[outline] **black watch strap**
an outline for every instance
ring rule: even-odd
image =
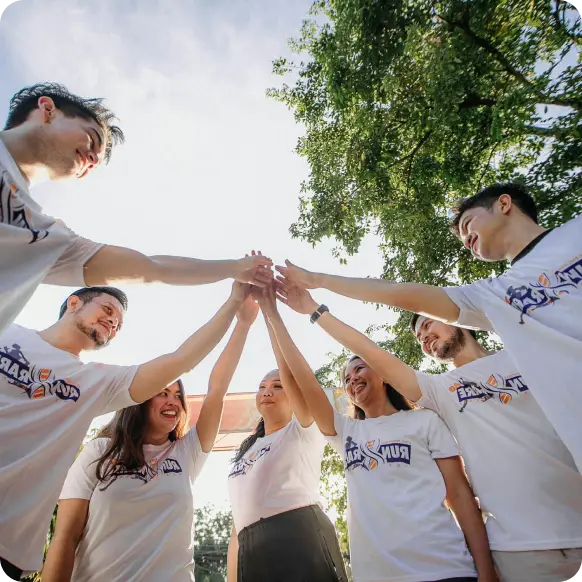
[[[310,320],[311,323],[315,323],[323,313],[328,312],[329,312],[329,308],[325,305],[323,304],[318,307],[318,309],[311,315]]]

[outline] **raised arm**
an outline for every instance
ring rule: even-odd
[[[230,278],[243,282],[263,286],[272,280],[271,260],[261,255],[248,256],[237,260],[208,260],[171,256],[147,256],[135,250],[116,246],[104,246],[84,265],[84,278],[88,286],[108,285],[126,281],[145,283],[159,282],[171,285],[187,286],[211,283]]]
[[[205,397],[197,423],[196,428],[201,447],[205,453],[210,452],[213,446],[218,432],[223,409],[224,398],[240,360],[250,328],[256,319],[259,308],[249,295],[241,305],[237,313],[237,323],[227,344],[218,359],[210,375],[208,392]],[[237,282],[233,286],[248,287],[247,285]],[[247,288],[243,292],[248,293]]]
[[[372,369],[382,376],[384,380],[390,384],[405,397],[415,402],[421,398],[422,394],[414,370],[391,353],[380,348],[370,338],[346,324],[328,312],[324,312],[317,320],[317,324],[321,327],[333,338],[353,353],[364,359]],[[308,291],[285,280],[279,280],[277,286],[279,299],[299,314],[311,315],[320,307],[313,299]]]
[[[83,499],[64,499],[59,502],[55,530],[42,571],[42,582],[70,582],[73,570],[76,551],[82,536],[87,518],[89,505],[89,500]]]
[[[166,354],[139,366],[130,388],[130,395],[135,402],[140,403],[156,395],[182,375],[190,371],[210,353],[226,333],[232,322],[236,313],[248,294],[248,286],[235,284],[234,284],[229,298],[212,319],[192,335],[174,352]]]
[[[307,289],[324,288],[338,294],[351,298],[376,303],[384,304],[420,314],[449,323],[455,323],[459,317],[459,307],[453,302],[442,288],[430,285],[409,283],[393,283],[382,279],[345,277],[312,272],[294,265],[290,261],[286,261],[286,266],[276,266],[277,269],[286,280]]]
[[[238,553],[239,547],[237,535],[233,525],[231,536],[228,547],[227,556],[227,582],[237,582],[238,568]]]
[[[447,503],[455,515],[459,525],[466,539],[467,545],[474,560],[479,582],[498,582],[492,558],[487,535],[481,512],[465,474],[460,457],[456,456],[447,458],[435,459],[445,482]]]
[[[336,436],[333,407],[324,391],[317,380],[309,365],[293,341],[279,313],[276,311],[269,315],[269,321],[274,332],[282,354],[308,406],[311,413],[321,432],[325,435]]]
[[[302,427],[308,427],[313,423],[314,418],[292,373],[280,349],[277,338],[270,321],[268,317],[277,315],[276,295],[274,286],[271,285],[262,289],[253,289],[253,297],[258,303],[264,315],[271,343],[278,367],[281,381],[283,388],[289,399],[295,416]]]

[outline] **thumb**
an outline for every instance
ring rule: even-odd
[[[289,267],[294,266],[287,258],[285,261],[286,266]]]

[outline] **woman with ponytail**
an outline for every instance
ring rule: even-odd
[[[282,280],[277,282],[279,298],[298,313],[311,316],[311,320],[344,346],[358,354],[351,357],[342,373],[344,390],[353,407],[352,419],[335,411],[310,368],[290,336],[279,314],[271,309],[268,316],[284,358],[294,376],[319,428],[344,461],[348,496],[348,526],[351,568],[355,582],[498,582],[482,517],[464,472],[457,445],[445,424],[432,410],[415,409],[380,375],[381,363],[388,355],[367,337],[330,314],[326,306],[316,304],[308,292]],[[447,508],[445,501],[456,516],[459,526]]]
[[[260,382],[256,397],[256,405],[261,417],[253,434],[243,442],[234,457],[228,480],[234,527],[228,553],[228,582],[297,582],[302,581],[333,582],[347,582],[347,576],[333,525],[320,508],[318,491],[325,440],[321,434],[280,351],[271,328],[265,316],[273,350],[279,368],[268,373]],[[265,315],[265,292],[271,296],[270,304],[274,305],[274,288],[264,292],[257,290],[253,294]]]
[[[193,486],[215,442],[222,413],[224,397],[240,359],[249,330],[258,313],[258,308],[249,296],[250,286],[235,282],[232,293],[240,300],[236,327],[211,373],[208,390],[196,425],[188,430],[188,415],[183,383],[178,380],[149,400],[118,412],[113,420],[96,439],[86,444],[70,470],[60,496],[55,532],[42,575],[42,582],[192,582],[194,578],[194,509]]]

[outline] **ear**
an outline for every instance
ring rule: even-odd
[[[512,207],[512,199],[510,195],[506,194],[502,194],[499,198],[497,202],[501,214],[506,215],[511,211]]]
[[[54,102],[51,97],[45,96],[41,96],[38,100],[38,107],[41,113],[43,122],[46,123],[50,123],[52,119],[54,119],[56,108]]]
[[[77,296],[73,295],[67,299],[67,312],[75,313],[77,311],[82,307],[83,303],[81,299]]]

